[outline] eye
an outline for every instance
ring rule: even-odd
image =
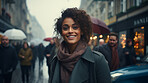
[[[75,30],[79,28],[76,26],[72,28]]]
[[[69,27],[67,26],[63,26],[62,28],[64,31],[68,30]]]
[[[77,25],[74,25],[71,27],[75,30],[79,28]]]

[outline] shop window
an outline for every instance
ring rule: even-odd
[[[135,35],[134,38],[134,46],[136,54],[136,55],[143,56],[144,54],[144,27],[141,27],[134,30]]]
[[[121,48],[125,48],[126,42],[126,31],[121,31],[123,32],[119,32],[119,44],[123,47]]]

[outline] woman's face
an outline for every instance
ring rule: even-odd
[[[73,45],[77,45],[77,44],[81,37],[81,32],[80,27],[76,24],[72,18],[65,18],[62,24],[62,35],[65,41],[69,44]]]

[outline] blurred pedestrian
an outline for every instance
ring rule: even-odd
[[[11,83],[12,75],[12,74],[16,67],[18,62],[18,60],[15,48],[10,45],[9,44],[9,40],[7,36],[2,36],[0,47],[0,83]]]
[[[21,48],[21,46],[18,42],[14,41],[13,43],[12,41],[12,45],[15,49],[17,54],[18,60],[19,60],[18,54]]]
[[[54,36],[50,41],[50,43],[47,47],[46,45],[45,51],[45,55],[48,68],[48,75],[50,75],[50,70],[49,72],[50,68],[50,63],[56,53],[55,54],[56,50],[56,45],[55,41],[56,43],[56,38]]]
[[[76,8],[68,8],[62,12],[62,16],[61,17],[57,19],[57,21],[55,25],[56,26],[54,30],[56,31],[58,37],[60,35],[64,40],[60,42],[58,49],[57,56],[55,56],[51,63],[50,70],[51,73],[50,74],[49,82],[52,83],[81,83],[85,82],[90,83],[111,83],[109,68],[106,61],[104,57],[101,53],[93,52],[92,51],[88,45],[92,32],[91,21],[89,16],[84,10],[80,10]]]
[[[104,40],[105,39],[99,39],[99,46],[103,45],[105,43]]]
[[[43,67],[44,54],[45,47],[44,47],[43,43],[40,43],[38,47],[38,52],[39,64],[39,70],[40,72],[42,65]]]
[[[94,50],[95,50],[102,53],[105,57],[108,62],[110,69],[110,71],[113,71],[117,69],[125,66],[125,58],[123,53],[123,49],[118,45],[118,35],[115,33],[113,32],[109,34],[109,39],[108,43],[101,46],[97,46]]]
[[[33,55],[32,52],[31,48],[29,48],[29,46],[27,42],[24,42],[23,44],[23,48],[21,48],[19,53],[20,61],[21,68],[22,76],[22,82],[25,83],[25,81],[28,83],[29,83],[29,75],[31,67],[31,63]]]
[[[32,64],[32,69],[34,73],[35,66],[35,63],[37,59],[38,53],[37,46],[35,46],[32,42],[30,47],[32,51],[33,55],[32,62],[31,60]]]
[[[128,66],[132,65],[136,63],[136,54],[134,48],[132,44],[132,40],[131,39],[127,39],[126,42],[126,47],[124,48],[124,52],[126,60],[126,66]]]
[[[92,51],[94,47],[93,44],[93,40],[90,39],[88,43],[88,45],[91,49]]]

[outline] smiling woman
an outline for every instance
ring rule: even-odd
[[[57,54],[56,55],[50,63],[51,64],[50,71],[51,72],[50,75],[49,79],[50,83],[111,83],[109,68],[106,61],[104,57],[101,53],[93,52],[92,51],[88,45],[89,40],[92,33],[92,24],[90,18],[90,17],[84,10],[80,10],[76,8],[67,8],[67,9],[63,11],[61,17],[57,19],[57,21],[54,29],[57,34],[58,38],[59,36],[59,35],[64,39],[59,45]]]

